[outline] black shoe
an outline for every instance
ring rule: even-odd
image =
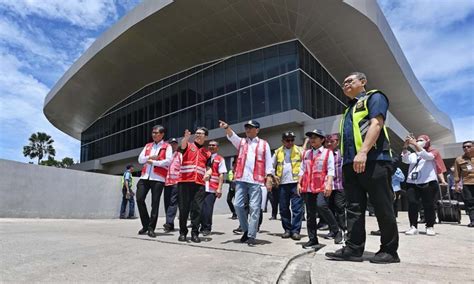
[[[249,238],[248,236],[248,232],[246,232],[248,231],[244,232],[243,236],[241,237],[240,242],[243,243],[247,242]]]
[[[200,243],[201,241],[198,235],[196,234],[191,234],[191,241],[195,243]]]
[[[133,216],[128,216],[127,219],[136,219],[139,217]]]
[[[336,234],[334,238],[334,243],[337,244],[341,244],[343,241],[343,234],[342,230],[339,230]]]
[[[126,217],[124,216],[120,216],[119,219],[126,219]]]
[[[281,238],[286,239],[291,237],[291,236],[290,232],[287,232],[287,231],[281,235]]]
[[[474,227],[474,222],[472,222],[468,224],[467,227],[471,227],[470,228]]]
[[[201,232],[203,236],[207,236],[211,234],[211,231],[207,230],[204,230]]]
[[[332,232],[330,232],[323,237],[326,239],[334,239],[336,235],[336,233]]]
[[[355,255],[348,250],[347,247],[344,247],[332,253],[330,252],[326,253],[325,256],[332,260],[341,261],[345,261],[362,262],[363,260],[364,259],[360,256]]]
[[[182,234],[181,233],[178,239],[178,241],[183,242],[187,241],[186,240],[186,235]]]
[[[236,220],[238,218],[236,214],[233,214],[231,218],[232,220]]]
[[[315,246],[319,245],[318,241],[316,240],[309,240],[308,242],[302,245],[302,246],[304,249],[311,248],[315,247]]]
[[[166,233],[170,233],[168,232],[174,231],[174,226],[171,225],[167,223],[163,224],[164,232]]]
[[[156,238],[156,234],[155,234],[154,230],[148,230],[148,236],[152,238]]]
[[[373,263],[382,264],[395,263],[399,263],[400,261],[400,260],[397,253],[393,254],[394,255],[384,252],[377,252],[374,257],[370,259],[370,262]]]
[[[292,239],[297,241],[300,240],[301,240],[301,235],[298,233],[293,233],[291,236]]]
[[[271,220],[277,220],[277,217],[276,216],[272,216],[268,219]]]
[[[372,231],[371,230],[370,235],[378,236],[382,235],[381,234],[380,230],[375,230],[377,231]]]
[[[143,235],[147,234],[148,230],[149,229],[143,228],[139,230],[138,233],[139,235]]]
[[[240,226],[232,231],[234,232],[232,233],[239,234],[243,232]]]
[[[256,239],[251,237],[249,237],[247,241],[248,246],[252,247],[256,245]]]

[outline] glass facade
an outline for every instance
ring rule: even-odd
[[[167,128],[167,137],[180,137],[186,128],[193,130],[198,126],[204,126],[210,129],[218,128],[218,119],[224,120],[230,124],[294,109],[304,112],[314,118],[336,115],[342,113],[345,99],[341,89],[337,83],[299,41],[295,40],[251,51],[194,67],[146,86],[113,107],[105,113],[81,134],[81,162],[87,161],[141,147],[151,140],[151,129],[153,125],[161,124]]]

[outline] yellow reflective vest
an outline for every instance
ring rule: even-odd
[[[369,110],[367,104],[368,100],[372,94],[376,93],[380,93],[386,97],[383,93],[378,90],[370,90],[363,96],[359,98],[356,104],[352,109],[352,115],[353,131],[356,154],[360,150],[363,144],[365,137],[370,125]],[[350,108],[350,107],[345,110],[342,118],[340,124],[341,144],[341,155],[345,154],[344,153],[344,122],[346,115]],[[391,156],[389,134],[384,123],[383,130],[384,136],[383,149],[388,150]],[[377,142],[372,146],[377,148]]]
[[[291,151],[290,157],[292,169],[292,176],[294,181],[297,181],[298,179],[300,168],[301,163],[302,159],[301,154],[302,149],[298,146],[294,145]],[[276,176],[281,178],[283,173],[283,167],[285,156],[284,146],[279,147],[275,152],[276,158],[276,173],[275,171]]]

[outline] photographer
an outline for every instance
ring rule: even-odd
[[[425,213],[426,225],[426,235],[435,236],[434,226],[435,220],[435,197],[438,190],[438,177],[442,185],[447,185],[443,175],[446,170],[444,163],[439,152],[431,147],[430,142],[430,138],[426,135],[421,135],[416,139],[410,134],[405,140],[402,156],[402,162],[410,165],[406,182],[407,184],[407,193],[409,205],[409,213],[410,229],[404,233],[407,235],[414,235],[418,234],[417,224],[419,200],[421,199]],[[408,152],[408,147],[412,148],[413,153]]]

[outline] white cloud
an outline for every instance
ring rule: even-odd
[[[118,17],[117,11],[114,2],[111,0],[50,0],[46,1],[38,0],[19,1],[13,0],[0,0],[0,6],[20,16],[25,19],[32,15],[47,19],[60,21],[88,29],[94,29],[104,25],[111,20],[115,21]]]

